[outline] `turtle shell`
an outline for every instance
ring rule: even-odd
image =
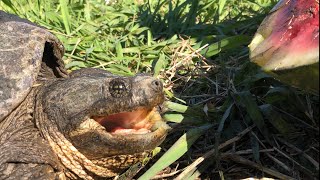
[[[45,73],[47,78],[54,78],[67,76],[62,60],[62,57],[64,52],[64,48],[61,42],[52,34],[45,29],[17,16],[9,14],[3,11],[0,11],[0,122],[7,116],[23,101],[37,81],[40,71],[42,71],[41,74]]]

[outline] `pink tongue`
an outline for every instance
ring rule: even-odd
[[[138,130],[132,129],[116,129],[111,133],[116,134],[145,134],[151,132],[150,130],[143,128],[142,128]]]
[[[275,20],[275,26],[269,39],[271,44],[276,47],[280,47],[284,45],[288,45],[288,51],[297,53],[298,54],[303,53],[307,50],[311,48],[315,48],[319,46],[319,4],[314,0],[293,0],[284,8],[280,8],[277,13],[278,15]]]
[[[108,132],[113,133],[143,133],[150,130],[148,130],[148,129],[150,125],[149,123],[143,121],[146,117],[148,115],[149,111],[145,109],[138,109],[138,110],[131,112],[124,112],[110,115],[105,117],[104,116],[98,117],[100,116],[93,117],[98,123],[105,127]]]

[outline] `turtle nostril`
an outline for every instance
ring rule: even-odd
[[[152,88],[157,91],[162,91],[163,87],[162,88],[162,84],[160,80],[153,80],[151,83]]]

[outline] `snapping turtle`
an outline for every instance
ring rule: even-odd
[[[133,77],[120,77],[99,69],[88,68],[74,71],[68,75],[62,62],[63,46],[56,37],[44,29],[28,21],[7,13],[0,11],[0,147],[0,179],[95,179],[115,176],[124,169],[142,159],[154,148],[160,144],[167,134],[168,127],[162,119],[156,107],[164,101],[162,84],[159,80],[144,74],[140,74]]]

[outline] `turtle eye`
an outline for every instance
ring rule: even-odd
[[[127,96],[129,94],[129,90],[128,85],[123,79],[117,79],[119,78],[112,80],[109,85],[109,91],[112,96],[118,98]]]

